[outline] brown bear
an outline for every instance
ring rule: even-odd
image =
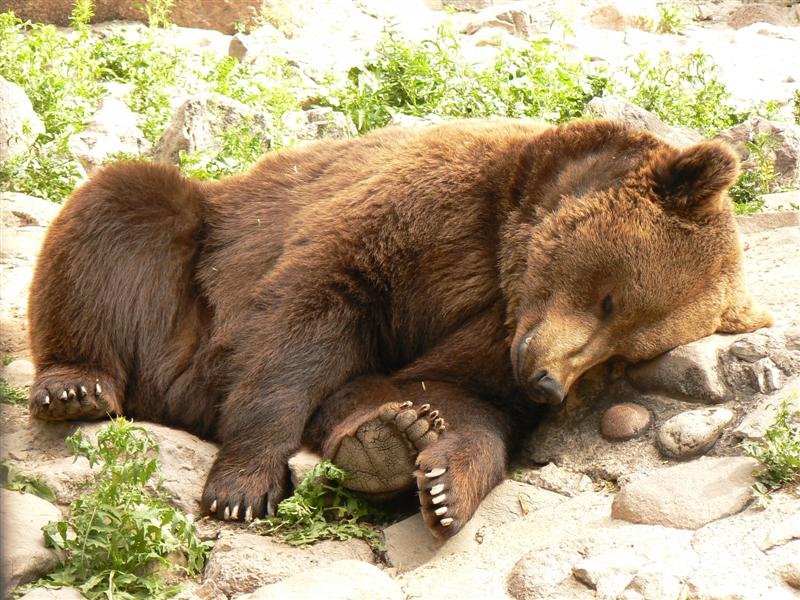
[[[750,331],[770,323],[768,315],[753,308],[743,287],[740,248],[727,190],[737,175],[737,161],[727,147],[705,142],[680,151],[649,134],[600,120],[551,127],[507,120],[454,122],[427,128],[381,130],[352,141],[326,141],[269,154],[249,172],[209,184],[186,179],[172,166],[124,162],[103,169],[75,192],[52,225],[41,252],[30,297],[30,333],[37,370],[30,411],[42,420],[81,419],[118,414],[170,424],[218,441],[222,446],[204,487],[204,509],[220,518],[246,520],[272,512],[287,490],[287,458],[305,443],[350,469],[352,488],[387,494],[418,485],[425,520],[433,533],[443,538],[458,531],[505,472],[509,451],[529,427],[529,402],[559,404],[580,374],[615,355],[636,362],[711,333]]]

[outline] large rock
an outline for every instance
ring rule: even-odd
[[[197,3],[193,0],[175,0],[169,14],[171,22],[184,27],[213,29],[227,33],[234,33],[238,24],[250,22],[264,4],[264,0],[215,0],[203,3],[202,10],[198,10]],[[70,16],[75,0],[4,0],[2,7],[4,11],[11,10],[21,19],[61,25],[69,25]],[[119,20],[131,20],[148,21],[141,4],[127,0],[93,0],[93,22],[97,23]]]
[[[755,460],[743,457],[714,458],[704,457],[694,461],[659,470],[651,475],[625,484],[615,498],[612,507],[612,517],[632,522],[690,529],[696,529],[710,522],[740,512],[752,499],[753,473],[758,464]]]
[[[487,8],[481,11],[463,28],[463,32],[470,35],[483,28],[500,29],[524,39],[528,38],[532,33],[532,17],[527,6],[521,5],[508,4]]]
[[[388,563],[402,571],[414,569],[435,558],[458,553],[475,546],[475,537],[478,532],[523,519],[531,512],[558,505],[566,500],[565,496],[520,482],[512,481],[505,481],[497,487],[485,498],[472,518],[460,532],[443,544],[437,541],[430,533],[419,514],[392,525],[383,530],[387,549],[386,554]]]
[[[221,137],[227,131],[235,127],[245,127],[259,136],[267,148],[270,144],[273,125],[271,117],[268,113],[254,110],[240,102],[218,94],[201,94],[183,102],[176,112],[166,130],[156,145],[153,155],[156,161],[179,164],[181,150],[190,153],[199,151],[216,152],[221,149]]]
[[[696,554],[691,573],[685,578],[689,597],[702,599],[725,598],[784,600],[797,599],[797,593],[782,576],[781,572],[787,562],[800,556],[800,541],[790,539],[776,540],[779,544],[766,550],[762,549],[764,541],[777,524],[788,521],[800,513],[800,498],[790,494],[778,492],[773,494],[769,503],[765,507],[755,504],[739,514],[712,522],[693,533],[690,545]]]
[[[760,135],[767,136],[773,140],[774,148],[767,153],[774,161],[774,167],[776,175],[776,184],[780,186],[794,188],[800,187],[800,126],[782,122],[770,121],[761,117],[752,117],[746,121],[729,129],[719,133],[716,138],[731,144],[738,153],[743,162],[745,168],[755,166],[747,143],[753,141]]]
[[[25,413],[6,421],[3,444],[0,453],[1,460],[11,460],[21,472],[42,479],[54,492],[59,504],[68,504],[81,493],[84,484],[90,480],[93,472],[84,458],[74,460],[66,446],[65,439],[80,427],[92,440],[107,422],[77,423],[73,422],[51,423],[28,419]],[[145,428],[159,445],[163,489],[171,496],[173,504],[185,512],[199,515],[201,496],[205,477],[218,452],[216,446],[186,432],[155,424],[142,422],[137,424]]]
[[[748,3],[735,9],[728,18],[728,25],[736,30],[757,23],[767,23],[772,25],[787,26],[797,25],[800,21],[798,19],[798,14],[792,8],[764,3]],[[789,5],[787,1],[780,4]]]
[[[228,530],[221,533],[207,562],[204,572],[204,580],[213,582],[227,595],[254,591],[259,587],[278,582],[314,567],[328,565],[337,561],[352,559],[360,561],[374,562],[373,552],[364,541],[355,539],[344,541],[323,541],[305,548],[290,546],[265,536]]]
[[[0,219],[5,227],[20,227],[33,226],[46,227],[60,211],[61,205],[43,199],[17,192],[0,192]]]
[[[291,140],[344,139],[348,139],[357,136],[357,131],[350,117],[329,107],[322,107],[301,111],[289,111],[283,115],[284,136]]]
[[[0,77],[0,164],[13,157],[25,152],[33,143],[39,134],[44,133],[45,129],[41,120],[35,112],[29,99],[21,87]]]
[[[68,146],[73,155],[80,160],[88,172],[100,166],[116,153],[138,156],[150,151],[150,144],[137,124],[137,115],[121,100],[111,97],[102,100],[99,108],[89,121],[84,130],[69,137]]]
[[[790,382],[779,396],[767,396],[761,399],[748,413],[734,430],[734,435],[739,439],[759,440],[763,438],[768,428],[773,424],[782,400],[787,400],[790,411],[800,411],[800,376]]]
[[[723,336],[710,336],[672,350],[650,361],[629,368],[627,372],[628,379],[640,392],[665,394],[673,398],[678,398],[700,403],[720,403],[729,399],[730,395],[725,385],[720,371],[719,356],[722,349],[731,343],[731,338]]]
[[[9,589],[34,580],[52,570],[58,563],[58,557],[54,551],[45,547],[41,528],[50,522],[61,519],[61,514],[58,508],[37,496],[0,489],[0,520],[4,540],[2,556],[2,571]]]
[[[305,600],[311,598],[324,598],[328,600],[403,600],[405,596],[397,583],[387,574],[371,564],[355,560],[342,560],[331,564],[304,571],[274,584],[262,587],[250,594],[239,596],[236,600]]]
[[[663,122],[654,114],[640,107],[617,95],[608,95],[594,98],[587,105],[588,113],[594,117],[610,119],[620,121],[636,129],[648,131],[670,143],[679,147],[684,147],[696,143],[704,138],[695,131],[687,128],[671,126]]]

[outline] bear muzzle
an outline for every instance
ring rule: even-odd
[[[542,368],[534,369],[532,375],[525,377],[525,366],[529,346],[533,337],[533,329],[519,340],[514,352],[513,363],[514,373],[518,383],[525,388],[531,400],[538,403],[549,404],[560,404],[566,395],[565,386],[546,369]]]

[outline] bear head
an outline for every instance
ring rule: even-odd
[[[650,136],[603,123],[578,127],[580,136],[559,152],[554,137],[553,147],[528,165],[531,175],[521,194],[515,239],[524,242],[522,252],[506,257],[506,269],[515,271],[514,284],[507,287],[512,364],[517,380],[537,402],[560,403],[574,382],[590,368],[615,356],[634,362],[652,358],[668,350],[716,332],[748,332],[771,324],[770,314],[754,307],[744,288],[741,249],[731,204],[726,192],[738,174],[738,160],[726,146],[706,141],[679,151]],[[599,134],[602,140],[592,142],[592,133]]]

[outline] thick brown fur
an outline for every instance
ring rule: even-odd
[[[205,485],[204,507],[218,516],[259,515],[271,510],[286,492],[286,460],[304,440],[318,449],[380,404],[397,399],[436,403],[450,425],[444,436],[419,456],[421,484],[425,468],[446,467],[454,522],[446,531],[429,522],[437,535],[456,532],[504,473],[509,449],[528,426],[523,398],[557,403],[583,372],[614,355],[639,361],[715,331],[747,331],[769,324],[769,317],[753,309],[742,285],[741,255],[729,202],[723,193],[736,176],[737,162],[725,147],[706,142],[680,152],[651,136],[607,121],[581,122],[555,128],[510,121],[466,121],[413,130],[386,129],[352,141],[322,142],[269,155],[249,173],[206,185],[185,179],[172,167],[127,162],[104,168],[74,194],[51,227],[39,260],[30,300],[30,333],[38,373],[31,400],[32,414],[43,419],[83,418],[113,412],[175,425],[221,442],[221,451]]]

